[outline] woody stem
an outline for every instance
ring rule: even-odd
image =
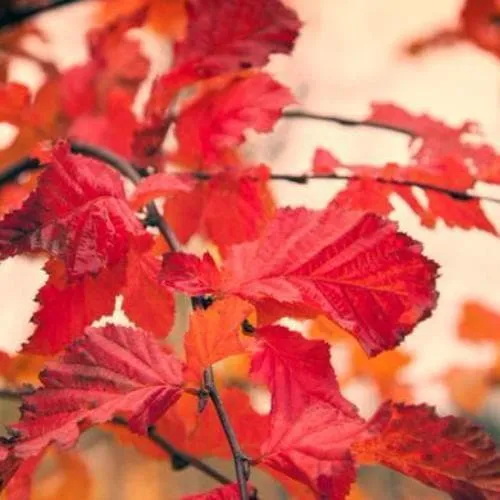
[[[216,388],[212,366],[204,371],[204,387],[213,403],[218,416],[229,444],[233,457],[240,496],[241,500],[248,500],[247,480],[249,475],[249,462],[247,458],[243,453],[237,439],[236,435],[226,412],[222,400]]]

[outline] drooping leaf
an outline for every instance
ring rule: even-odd
[[[193,81],[216,76],[226,72],[231,72],[252,67],[262,66],[267,63],[271,54],[280,53],[288,54],[292,49],[301,24],[294,12],[282,4],[280,0],[187,0],[186,5],[188,17],[187,33],[184,39],[176,45],[173,71],[164,76],[162,84],[166,87],[172,87],[176,89]]]
[[[294,102],[294,98],[289,90],[263,72],[246,77],[230,81],[228,85],[220,90],[210,91],[182,111],[176,123],[176,135],[182,155],[193,160],[200,159],[207,164],[212,164],[217,162],[225,152],[239,146],[244,140],[244,133],[248,128],[260,132],[270,132],[279,117],[284,107]]]
[[[213,266],[204,266],[205,275],[191,280],[195,259],[179,256],[165,255],[162,278],[167,285],[188,293],[236,294],[255,304],[260,311],[272,317],[280,317],[285,312],[280,306],[288,306],[285,315],[293,310],[292,315],[312,315],[314,310],[321,311],[338,324],[355,335],[365,350],[372,355],[395,346],[410,332],[417,322],[426,317],[434,306],[436,298],[435,286],[436,264],[422,256],[420,245],[402,233],[398,233],[396,225],[371,214],[344,210],[331,203],[325,210],[315,212],[304,209],[281,209],[258,240],[232,247],[224,264],[219,288],[209,288],[217,282]],[[183,266],[184,258],[189,268]]]
[[[184,338],[184,344],[186,355],[186,380],[200,382],[204,370],[215,363],[225,358],[245,351],[241,328],[242,323],[252,311],[251,305],[236,297],[229,297],[216,302],[208,310],[195,310],[190,319],[190,326]]]
[[[84,336],[67,348],[64,354],[58,361],[50,363],[40,376],[43,386],[34,393],[23,398],[23,409],[21,421],[12,427],[13,437],[8,444],[11,456],[25,459],[36,455],[52,442],[63,448],[71,447],[78,438],[82,428],[109,420],[118,413],[125,413],[129,418],[129,427],[136,432],[143,433],[180,397],[182,384],[182,363],[171,354],[167,354],[144,330],[108,325],[102,328],[89,328]]]
[[[310,341],[298,334],[278,325],[257,329],[257,343],[252,361],[252,375],[254,380],[266,383],[272,395],[271,423],[270,434],[261,449],[260,462],[309,486],[317,495],[340,500],[345,497],[355,476],[353,463],[348,450],[354,436],[364,430],[364,421],[358,416],[356,408],[341,395],[330,360],[328,345],[321,341]]]
[[[30,195],[21,208],[7,215],[0,223],[0,259],[21,253],[44,250],[64,261],[68,279],[73,280],[88,274],[96,274],[106,267],[117,264],[125,258],[130,248],[147,249],[153,241],[128,206],[122,183],[118,174],[98,161],[70,153],[68,144],[60,142],[52,149],[51,160],[40,177],[37,189]]]
[[[498,498],[500,494],[500,456],[496,450],[494,442],[478,427],[464,419],[451,416],[439,417],[431,407],[424,405],[409,405],[387,402],[379,410],[370,422],[372,436],[356,442],[352,448],[357,461],[363,463],[376,463],[392,468],[432,486],[448,492],[454,500],[475,499],[488,500]]]

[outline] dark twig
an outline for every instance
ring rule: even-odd
[[[4,2],[8,5],[4,7],[0,7],[0,29],[17,24],[25,21],[44,12],[75,3],[82,0],[54,0],[41,5],[35,6],[16,6],[15,2]]]
[[[282,115],[283,118],[288,119],[309,119],[319,121],[324,121],[331,122],[350,127],[365,127],[381,129],[404,134],[411,137],[417,137],[417,134],[410,130],[404,128],[369,120],[363,120],[349,119],[333,115],[324,115],[301,110],[294,110],[290,111],[285,111]]]
[[[180,463],[195,468],[209,476],[222,484],[229,484],[233,482],[232,480],[225,476],[205,462],[177,448],[171,443],[159,434],[155,427],[153,426],[148,429],[148,437],[172,458],[173,463]],[[128,423],[127,420],[120,417],[115,417],[111,422],[115,424],[128,427]]]
[[[333,173],[329,174],[301,174],[297,175],[279,174],[272,174],[270,179],[277,180],[282,180],[302,184],[306,184],[312,180],[343,180],[352,181],[371,180],[381,184],[385,184],[409,187],[415,187],[430,191],[437,192],[448,196],[456,200],[463,201],[477,200],[490,202],[500,204],[500,199],[493,197],[475,194],[443,187],[436,185],[426,183],[407,180],[388,179],[381,177],[365,177],[354,175],[344,175]]]
[[[232,452],[239,490],[241,500],[249,500],[247,482],[249,474],[249,463],[248,459],[243,453],[239,444],[235,433],[229,419],[217,390],[215,383],[212,367],[204,371],[204,386],[208,393],[213,403]]]

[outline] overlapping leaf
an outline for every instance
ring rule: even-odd
[[[349,181],[347,187],[337,194],[335,199],[340,205],[355,209],[369,210],[387,216],[394,208],[390,200],[391,194],[396,194],[419,216],[423,225],[433,227],[439,219],[450,227],[460,227],[464,229],[476,228],[496,234],[497,231],[485,214],[479,200],[467,199],[467,196],[453,196],[439,191],[448,189],[460,193],[465,193],[474,186],[475,180],[465,165],[452,158],[430,165],[412,165],[405,167],[390,163],[384,167],[379,167],[360,165],[340,165],[339,161],[324,149],[317,149],[314,160],[314,172],[322,174],[338,174],[343,170],[348,169],[353,179]],[[422,186],[428,203],[424,204],[413,194],[411,185]],[[428,189],[426,184],[437,189]]]
[[[343,210],[332,203],[326,210],[316,212],[304,209],[281,209],[258,240],[233,247],[223,267],[220,287],[214,287],[216,270],[205,263],[206,275],[190,280],[187,275],[193,270],[193,259],[188,257],[165,255],[162,278],[168,286],[191,293],[199,286],[197,293],[236,294],[254,303],[266,318],[285,316],[293,307],[283,310],[281,306],[293,306],[294,314],[310,314],[314,311],[321,311],[344,328],[353,333],[367,352],[372,355],[395,346],[410,332],[417,322],[428,315],[434,306],[436,295],[435,288],[436,264],[422,256],[420,245],[397,231],[396,226],[372,214]],[[189,266],[190,272],[183,265],[183,260]]]
[[[165,216],[182,243],[186,243],[194,233],[199,233],[216,243],[223,252],[231,245],[252,240],[258,237],[274,212],[274,203],[267,185],[267,181],[269,173],[267,167],[262,166],[254,168],[229,169],[215,174],[210,180],[199,183],[195,189],[189,193],[179,192],[167,197],[164,207]]]
[[[430,485],[448,492],[455,500],[472,499],[494,499],[500,497],[500,456],[496,450],[494,442],[481,429],[464,419],[451,416],[447,417],[438,417],[432,408],[425,405],[411,406],[388,402],[381,407],[370,423],[373,436],[359,441],[352,447],[357,460],[363,463],[376,463],[390,467]]]
[[[131,248],[146,249],[152,244],[151,238],[127,205],[123,186],[119,175],[98,161],[70,153],[68,144],[60,142],[52,150],[50,162],[41,176],[37,188],[24,203],[21,208],[7,215],[0,223],[0,257],[4,259],[20,253],[44,250],[64,261],[68,279],[73,280],[88,274],[96,274],[105,268],[116,264],[123,260]]]
[[[67,348],[60,360],[50,363],[41,376],[43,387],[31,395],[24,397],[21,422],[12,427],[13,437],[6,444],[8,453],[4,452],[3,461],[0,467],[1,477],[7,477],[22,464],[21,460],[36,456],[50,444],[55,443],[64,448],[72,446],[78,438],[82,428],[109,420],[118,413],[125,413],[129,418],[129,427],[142,434],[179,398],[182,388],[182,363],[171,354],[167,354],[145,331],[109,325],[99,329],[89,328],[84,337]]]
[[[191,158],[193,162],[200,159],[204,164],[212,164],[223,158],[225,152],[239,146],[244,140],[244,133],[248,128],[261,132],[269,132],[281,114],[282,108],[294,102],[294,98],[289,90],[264,73],[258,73],[245,78],[232,81],[221,90],[210,91],[183,110],[176,122],[176,136],[178,140],[181,155],[186,158]]]

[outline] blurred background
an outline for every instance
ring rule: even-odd
[[[488,142],[500,149],[500,66],[498,57],[469,40],[443,36],[439,42],[418,48],[418,44],[440,33],[452,32],[458,24],[463,0],[377,0],[288,0],[305,23],[292,57],[274,56],[267,70],[293,89],[303,110],[355,118],[367,117],[371,102],[393,102],[414,113],[428,113],[455,126],[469,119],[478,122]],[[421,226],[416,216],[398,200],[393,200],[398,209],[391,215],[406,233],[423,242],[426,254],[441,264],[438,306],[431,318],[421,323],[397,351],[368,362],[347,338],[336,338],[331,355],[346,397],[356,403],[365,417],[371,415],[385,397],[435,405],[440,413],[464,414],[486,426],[496,439],[500,439],[500,241],[489,233],[448,228],[440,222],[432,231]],[[145,455],[131,446],[117,449],[111,436],[97,431],[86,435],[79,446],[82,451],[62,460],[54,451],[50,463],[42,470],[34,498],[145,499],[172,499],[208,486],[210,482],[191,470],[172,471],[165,461]],[[269,163],[274,172],[300,173],[310,168],[316,147],[325,147],[345,163],[370,164],[408,160],[407,138],[387,131],[345,127],[325,122],[291,120],[280,123],[272,134],[251,137],[250,157]],[[47,36],[45,41],[27,33],[21,47],[63,69],[86,60],[85,34],[89,26],[111,16],[114,10],[139,1],[82,1],[41,14],[34,22]],[[37,307],[33,299],[45,279],[41,260],[16,257],[0,264],[0,349],[13,353],[32,332],[29,319]],[[444,498],[448,497],[386,470],[362,471],[359,491],[354,491],[353,498],[379,499]],[[341,182],[317,181],[304,186],[277,182],[272,186],[279,205],[323,207],[342,186]],[[138,111],[154,74],[168,68],[172,51],[164,32],[176,29],[174,21],[164,24],[156,22],[155,29],[133,30],[153,62],[150,76],[135,103]],[[44,74],[37,63],[21,56],[9,57],[7,79],[25,83],[35,91],[43,82]],[[278,487],[262,476],[254,482],[265,485],[261,498],[286,498]],[[500,205],[483,203],[484,210],[500,231]],[[0,146],[12,141],[16,131],[4,123],[0,125]],[[500,190],[480,185],[479,192],[500,197]],[[162,8],[171,8],[175,0],[154,0]],[[15,414],[9,405],[3,405],[5,419]],[[266,405],[257,396],[256,405]]]

